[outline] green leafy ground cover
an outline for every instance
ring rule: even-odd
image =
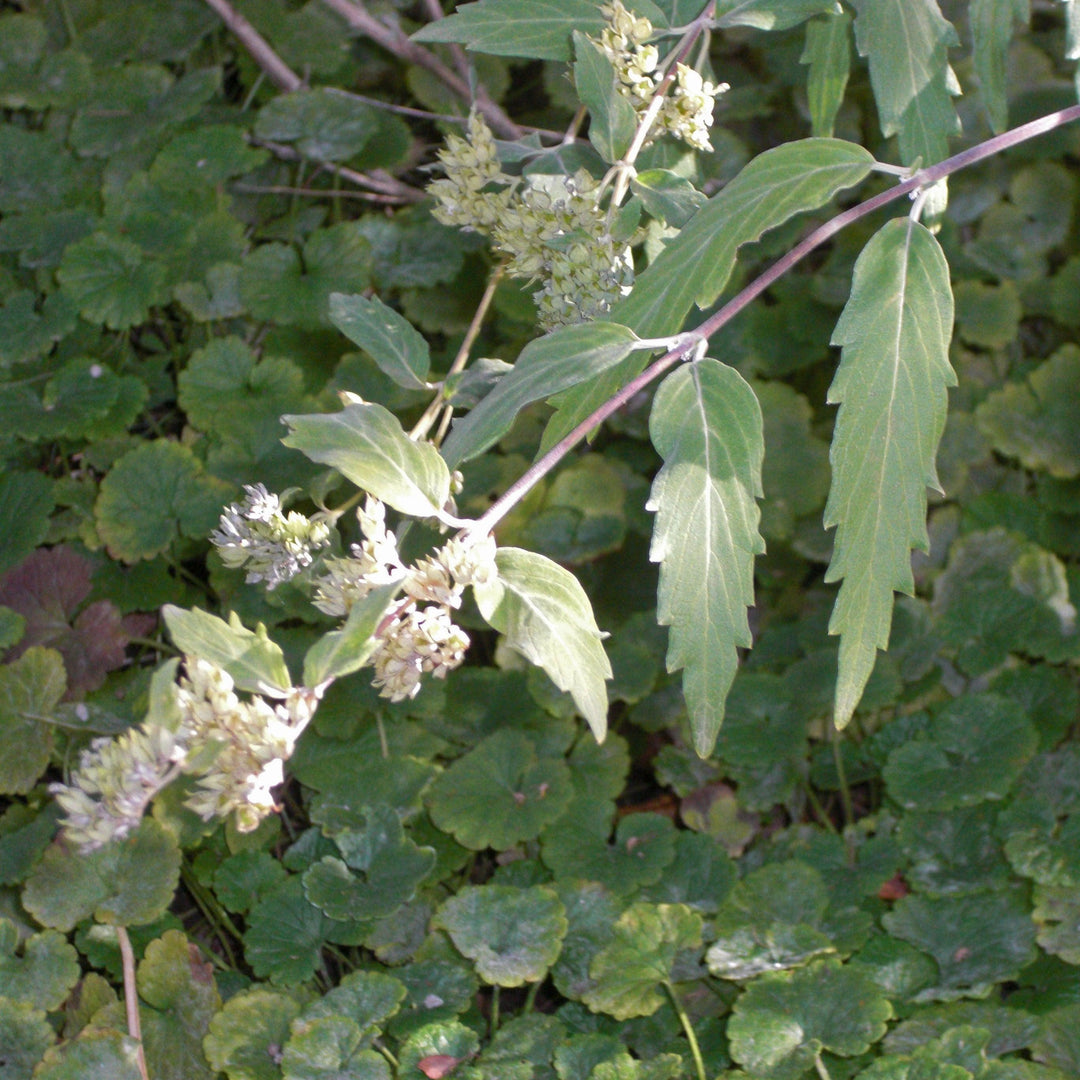
[[[634,338],[678,333],[695,305],[708,315],[840,206],[891,187],[872,161],[928,165],[999,130],[1075,102],[1080,16],[1073,3],[901,0],[719,2],[707,62],[732,87],[718,102],[710,153],[664,139],[645,149],[630,189],[642,218],[636,287],[605,320],[542,333],[527,285],[495,271],[501,256],[479,235],[437,223],[424,190],[438,147],[469,109],[385,27],[399,25],[452,72],[463,55],[505,119],[561,134],[585,101],[591,142],[497,129],[506,168],[601,175],[634,134],[598,49],[604,16],[590,0],[480,0],[439,21],[425,4],[371,4],[388,39],[347,21],[348,5],[245,0],[237,5],[304,85],[277,89],[202,0],[29,0],[0,5],[0,885],[0,1080],[141,1077],[143,1066],[124,1011],[121,942],[131,937],[147,1076],[241,1080],[659,1080],[689,1077],[1054,1080],[1080,1075],[1080,633],[1080,231],[1077,220],[1080,127],[1065,127],[955,176],[918,226],[893,207],[851,226],[721,329],[705,357],[634,397],[498,524],[500,584],[458,615],[474,640],[467,665],[396,704],[378,696],[361,669],[393,589],[355,606],[344,626],[310,606],[302,577],[269,592],[226,564],[208,540],[224,507],[261,482],[307,512],[347,502],[358,484],[412,517],[441,508],[461,467],[457,513],[475,518],[546,449],[646,365]],[[61,836],[49,783],[69,779],[90,742],[169,716],[174,647],[225,665],[241,691],[277,695],[335,680],[295,749],[277,813],[248,833],[190,811],[191,779],[167,786],[129,837],[83,853]],[[442,388],[463,413],[440,448],[406,438],[456,358],[489,281],[497,283],[465,368]],[[638,0],[633,9],[664,29],[701,16],[701,0]],[[546,620],[572,643],[558,650],[535,626]]]

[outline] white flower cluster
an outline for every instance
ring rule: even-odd
[[[465,586],[490,582],[495,576],[495,542],[489,535],[477,541],[454,539],[433,554],[406,568],[399,557],[395,535],[386,529],[384,504],[369,497],[357,513],[364,539],[351,547],[351,557],[327,560],[327,573],[316,581],[315,605],[327,614],[345,618],[354,604],[377,586],[401,579],[405,597],[383,621],[372,661],[376,672],[373,682],[383,696],[397,702],[417,695],[424,673],[441,678],[462,663],[469,644],[468,635],[452,621],[451,611],[460,606]]]
[[[627,10],[620,0],[614,0],[601,9],[609,23],[596,41],[613,66],[619,79],[619,91],[631,102],[640,118],[647,111],[663,77],[657,47],[647,42],[653,31],[652,22]],[[707,81],[692,67],[678,63],[674,84],[659,108],[650,137],[666,133],[681,139],[696,149],[712,151],[708,130],[712,125],[715,98],[728,89],[727,84],[715,85]]]
[[[633,262],[629,246],[611,236],[607,213],[600,204],[601,185],[583,170],[573,176],[539,175],[516,178],[501,172],[494,137],[477,112],[469,120],[469,140],[451,135],[439,156],[447,175],[428,187],[439,203],[432,214],[441,222],[486,233],[509,258],[508,271],[514,276],[543,283],[535,296],[544,328],[591,319],[608,311],[615,300],[629,291],[633,281]]]
[[[309,518],[295,511],[284,514],[280,497],[269,492],[263,484],[243,486],[247,496],[242,503],[229,506],[221,516],[218,529],[209,536],[228,567],[247,569],[247,583],[265,582],[269,590],[294,577],[313,562],[315,551],[330,545],[330,529],[324,521]]]
[[[63,825],[65,837],[82,851],[91,851],[136,829],[152,797],[181,774],[198,775],[198,787],[186,804],[206,821],[235,812],[238,830],[251,831],[276,807],[270,790],[283,781],[283,761],[291,756],[297,738],[310,721],[318,700],[316,691],[295,687],[283,702],[273,707],[258,695],[245,703],[235,695],[233,680],[225,671],[208,661],[189,657],[185,659],[186,673],[175,690],[181,716],[175,731],[149,722],[114,739],[95,739],[83,753],[70,785],[55,783],[49,789],[65,813]]]

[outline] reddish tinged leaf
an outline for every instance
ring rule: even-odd
[[[462,1059],[447,1054],[434,1054],[420,1059],[417,1063],[418,1068],[431,1080],[440,1080],[453,1072]]]
[[[68,680],[67,698],[78,698],[102,685],[107,673],[124,663],[126,646],[130,635],[146,632],[148,616],[124,617],[111,601],[97,601],[79,612],[79,608],[90,592],[92,568],[90,562],[71,548],[59,546],[51,549],[38,549],[0,578],[0,603],[16,611],[26,619],[26,631],[18,646],[8,654],[7,660],[15,659],[33,645],[46,645],[57,650],[63,658]]]

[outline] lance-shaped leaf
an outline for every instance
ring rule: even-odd
[[[715,19],[720,27],[746,26],[764,30],[776,31],[788,29],[814,16],[838,11],[836,0],[720,0],[716,7]]]
[[[1002,132],[1008,125],[1008,110],[1006,64],[1015,22],[1027,24],[1030,18],[1030,0],[971,0],[969,17],[974,47],[974,64],[985,105],[995,132]]]
[[[491,626],[506,636],[507,644],[544,670],[560,690],[568,691],[599,741],[606,735],[607,699],[605,681],[613,675],[601,642],[603,636],[596,625],[590,602],[577,579],[568,571],[540,554],[516,548],[500,548],[496,557],[498,579],[486,587],[473,587],[479,609]]]
[[[509,431],[518,412],[528,404],[551,396],[598,375],[620,362],[638,347],[639,338],[630,330],[614,323],[580,323],[559,328],[527,345],[510,371],[500,379],[495,388],[465,417],[457,421],[443,447],[443,458],[451,468],[482,453]]]
[[[340,630],[326,633],[308,650],[304,660],[304,685],[312,688],[356,671],[368,661],[377,644],[374,635],[379,623],[390,604],[401,588],[401,582],[395,582],[373,588],[364,599],[353,604],[346,622]]]
[[[413,40],[424,42],[455,42],[465,44],[469,49],[490,54],[540,59],[569,61],[571,57],[571,35],[575,30],[597,36],[606,23],[597,4],[586,0],[479,0],[474,3],[460,5],[453,15],[430,23],[413,36]]]
[[[349,405],[339,413],[283,416],[291,431],[282,441],[286,445],[300,450],[314,461],[334,467],[353,483],[402,513],[420,517],[432,516],[441,510],[450,494],[450,472],[432,444],[409,440],[395,414],[376,404],[363,403]]]
[[[895,589],[911,595],[914,586],[909,555],[913,547],[928,550],[926,485],[938,487],[934,457],[946,420],[947,387],[957,382],[947,357],[954,310],[947,263],[934,237],[922,226],[905,217],[890,222],[873,237],[856,262],[852,291],[833,336],[833,344],[843,346],[841,364],[829,392],[829,402],[841,404],[831,451],[833,483],[825,514],[825,527],[838,526],[827,582],[843,579],[830,624],[830,633],[841,635],[834,717],[839,728],[849,722],[875,663],[877,648],[887,648]]]
[[[398,385],[411,389],[425,389],[430,366],[430,356],[427,342],[408,320],[376,298],[368,299],[361,295],[331,293],[329,305],[329,320],[352,341],[366,351],[384,373]]]
[[[951,98],[961,89],[947,59],[947,49],[959,43],[954,27],[940,13],[937,0],[853,0],[856,11],[856,43],[860,55],[867,58],[883,135],[898,135],[901,160],[908,165],[921,156],[925,165],[940,160],[948,155],[947,136],[960,133],[960,124]]]
[[[711,752],[724,714],[724,703],[737,667],[737,648],[752,645],[746,610],[753,602],[753,557],[765,550],[758,528],[763,452],[762,415],[755,393],[735,370],[709,358],[676,370],[663,381],[655,397],[650,422],[650,435],[665,464],[655,479],[647,508],[657,514],[649,559],[661,563],[657,621],[671,627],[667,660],[668,671],[684,669],[683,684],[697,752],[704,758]]]
[[[809,66],[807,81],[807,99],[814,136],[831,136],[837,114],[842,103],[849,75],[851,55],[850,42],[851,17],[845,13],[838,16],[814,19],[806,26],[806,43],[800,62]]]
[[[871,153],[855,144],[833,139],[804,139],[773,148],[754,159],[686,224],[637,280],[632,294],[612,306],[611,319],[648,337],[677,333],[695,301],[701,308],[712,304],[728,282],[739,248],[797,214],[820,207],[840,191],[861,181],[875,164]]]
[[[185,654],[210,661],[222,668],[230,675],[239,690],[284,698],[292,685],[281,649],[268,638],[265,627],[260,623],[255,632],[245,629],[234,612],[228,622],[196,608],[189,610],[165,604],[162,613],[175,645]]]
[[[607,56],[585,35],[575,29],[573,36],[575,57],[574,78],[580,99],[590,112],[589,140],[606,162],[613,163],[621,159],[629,147],[638,124],[636,113],[632,103],[619,91],[619,78]]]

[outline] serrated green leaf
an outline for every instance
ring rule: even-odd
[[[63,290],[79,313],[90,322],[102,323],[114,330],[125,330],[146,320],[150,307],[164,303],[167,299],[165,267],[157,262],[145,261],[139,248],[129,240],[109,233],[97,232],[67,247],[57,275]]]
[[[763,444],[761,410],[754,393],[738,373],[715,360],[707,359],[677,369],[664,380],[656,394],[650,418],[650,435],[665,464],[655,479],[647,508],[657,513],[649,560],[661,563],[657,621],[670,627],[667,670],[684,670],[683,682],[696,750],[703,757],[710,755],[724,715],[724,703],[737,668],[737,647],[752,644],[746,610],[753,602],[753,560],[765,547],[758,530]]]
[[[851,17],[846,13],[813,19],[807,24],[805,46],[799,62],[809,66],[807,77],[807,95],[813,135],[817,137],[832,137],[836,118],[843,100],[850,71],[851,53],[850,43]]]
[[[912,165],[919,157],[926,166],[948,156],[947,136],[960,133],[960,124],[951,98],[959,92],[959,85],[946,57],[949,48],[960,43],[955,30],[942,16],[936,0],[853,0],[857,13],[855,27],[858,54],[867,58],[882,131],[886,136],[898,135],[902,163]]]
[[[392,1080],[389,1064],[378,1052],[368,1049],[356,1049],[360,1036],[355,1024],[343,1017],[312,1019],[302,1019],[294,1022],[294,1030],[282,1054],[282,1077],[286,1080]]]
[[[41,1062],[34,1070],[35,1080],[139,1080],[143,1075],[139,1062],[137,1041],[117,1030],[92,1030],[82,1032],[76,1039],[47,1050]]]
[[[280,95],[261,108],[255,122],[254,134],[257,138],[295,144],[296,148],[304,157],[318,161],[344,161],[359,153],[379,128],[379,114],[374,107],[335,87],[320,86]]]
[[[413,897],[420,883],[431,873],[437,859],[432,848],[421,848],[403,834],[400,818],[392,808],[382,806],[367,810],[358,826],[335,831],[334,838],[346,861],[325,856],[302,875],[306,898],[331,918],[345,921],[386,917]]]
[[[179,537],[205,537],[217,521],[221,507],[233,490],[232,486],[209,475],[189,448],[165,438],[141,443],[118,460],[101,484],[94,511],[97,529],[113,557],[129,563],[152,558],[166,551]]]
[[[37,862],[55,835],[58,822],[62,812],[56,802],[48,802],[36,813],[17,803],[10,807],[0,818],[0,885],[13,885],[22,881]]]
[[[246,629],[235,613],[231,613],[229,623],[196,607],[188,611],[170,604],[161,609],[163,617],[176,646],[186,655],[208,660],[223,668],[232,678],[238,690],[284,698],[292,685],[281,648],[269,639],[265,626],[259,624],[254,632]]]
[[[678,332],[692,306],[707,307],[715,301],[730,278],[739,248],[797,214],[820,207],[840,191],[861,181],[870,171],[875,161],[868,151],[854,144],[832,139],[808,139],[791,142],[769,150],[754,159],[691,219],[638,278],[630,296],[614,304],[609,319],[632,329],[645,338]]]
[[[139,925],[153,921],[163,914],[171,901],[179,878],[181,855],[174,835],[152,818],[144,818],[136,831],[125,839],[87,853],[79,853],[58,842],[50,846],[27,880],[22,896],[23,905],[43,925],[67,932],[78,922],[92,915],[98,922],[124,926]]]
[[[553,871],[557,879],[584,879],[598,882],[620,896],[632,893],[639,887],[657,882],[674,859],[676,831],[670,819],[655,813],[633,813],[622,817],[609,844],[613,808],[610,803],[587,797],[577,797],[563,817],[546,829],[541,838],[543,860]]]
[[[999,800],[1004,798],[1038,747],[1038,735],[1017,703],[991,694],[970,694],[954,700],[933,719],[925,738],[916,738],[893,750],[882,773],[891,797],[909,809],[949,810],[972,805],[987,799]]]
[[[892,1010],[886,997],[864,974],[828,960],[795,971],[763,976],[753,982],[736,1003],[728,1027],[732,1057],[755,1075],[770,1080],[794,1080],[808,1070],[823,1049],[846,1058],[861,1054],[884,1035]]]
[[[48,354],[54,345],[73,330],[76,324],[76,312],[65,292],[53,292],[41,303],[39,312],[37,294],[30,290],[19,290],[7,298],[0,310],[0,367],[21,364]]]
[[[631,191],[640,198],[645,209],[648,213],[672,226],[681,227],[707,202],[707,198],[687,179],[669,170],[657,168],[639,172],[631,181]]]
[[[36,1008],[51,1012],[59,1007],[79,978],[80,972],[77,953],[62,935],[51,929],[30,937],[24,944],[21,957],[15,955],[19,935],[15,924],[6,919],[0,919],[0,984],[6,996]]]
[[[674,965],[679,953],[700,947],[703,924],[701,915],[682,904],[657,904],[635,903],[623,913],[613,927],[613,940],[598,952],[589,966],[590,977],[597,984],[582,995],[583,1002],[595,1011],[602,1011],[621,1021],[634,1017],[652,1015],[666,1000],[661,988],[672,985]]]
[[[524,733],[511,729],[493,733],[455,762],[436,779],[428,794],[428,806],[432,819],[439,828],[454,835],[461,844],[474,850],[489,848],[501,851],[537,837],[543,828],[559,817],[567,807],[573,794],[569,768],[561,758],[538,756],[535,745]]]
[[[840,405],[831,451],[833,483],[825,513],[825,528],[838,527],[826,581],[843,580],[829,626],[830,633],[841,635],[834,722],[841,728],[849,722],[876,661],[877,649],[887,648],[895,591],[913,594],[910,549],[928,550],[926,486],[938,487],[934,458],[947,416],[946,388],[957,381],[947,359],[953,312],[948,266],[937,242],[924,227],[905,217],[888,223],[869,242],[856,263],[852,292],[832,338],[844,351],[827,400]]]
[[[228,911],[244,913],[287,877],[284,866],[266,851],[241,851],[229,857],[216,868],[213,880],[215,896]]]
[[[571,59],[570,38],[574,31],[596,35],[604,28],[605,21],[597,5],[587,0],[477,0],[477,2],[460,5],[450,17],[432,22],[413,35],[413,40],[421,42],[461,42],[471,50],[493,55],[567,61]]]
[[[1002,132],[1008,125],[1008,106],[1006,65],[1010,43],[1016,22],[1027,26],[1030,16],[1029,0],[972,0],[969,17],[973,40],[973,53],[974,67],[993,131]]]
[[[590,113],[589,140],[606,163],[611,164],[622,159],[630,145],[638,124],[637,114],[631,102],[620,92],[618,76],[611,62],[600,48],[587,35],[574,28],[572,35],[575,60],[573,67],[575,85],[581,101]]]
[[[720,27],[747,26],[762,30],[776,31],[788,29],[814,16],[837,12],[836,0],[721,0],[716,6],[715,17]]]
[[[332,293],[329,299],[329,316],[332,323],[353,342],[366,351],[382,371],[398,385],[411,389],[425,390],[430,369],[430,351],[426,339],[402,316],[375,297],[370,299],[358,294]]]
[[[207,1064],[202,1045],[212,1018],[221,1007],[221,999],[215,984],[212,967],[180,931],[170,930],[148,946],[137,972],[137,984],[140,998],[148,1007],[143,1010],[142,1033],[148,1068],[157,1080],[213,1080],[215,1074]]]
[[[525,406],[600,375],[632,353],[638,338],[633,332],[618,324],[590,322],[561,327],[529,343],[519,356],[512,370],[500,378],[495,387],[469,414],[455,423],[443,447],[443,455],[451,469],[479,455],[509,431],[518,412]]]
[[[495,558],[499,577],[491,584],[474,590],[480,612],[493,628],[504,634],[508,645],[545,671],[560,690],[568,691],[598,740],[603,740],[607,727],[607,695],[604,682],[611,677],[611,669],[601,643],[603,635],[596,626],[591,606],[579,582],[571,573],[540,554],[510,547],[499,549]]]
[[[312,232],[303,245],[303,259],[294,247],[279,243],[263,244],[245,257],[240,268],[240,290],[242,299],[254,317],[306,329],[319,329],[329,325],[329,297],[334,292],[353,293],[363,289],[369,284],[371,273],[371,255],[370,246],[355,221],[342,223]]]
[[[1080,405],[1076,389],[1080,382],[1080,348],[1069,343],[1032,371],[1024,383],[1011,382],[990,394],[975,410],[979,426],[1001,453],[1018,458],[1028,469],[1045,470],[1055,477],[1068,478],[1080,476],[1080,448],[1076,436],[1080,420]]]
[[[1035,930],[1025,896],[1015,889],[955,897],[926,897],[914,894],[902,898],[882,919],[888,931],[932,956],[938,963],[940,974],[938,985],[923,992],[919,998],[952,997],[963,995],[982,996],[992,984],[1009,980],[1034,957]]]
[[[32,788],[48,765],[53,745],[53,731],[48,720],[68,687],[63,661],[58,651],[34,645],[15,661],[0,667],[0,792],[7,794],[25,793]]]
[[[440,906],[432,925],[446,930],[460,952],[473,961],[481,978],[492,985],[512,987],[542,980],[557,956],[568,927],[565,911],[554,889],[547,886],[520,888],[509,886],[466,886]]]
[[[354,603],[341,630],[326,632],[305,654],[303,681],[305,686],[318,687],[357,670],[366,664],[378,644],[374,634],[385,612],[400,590],[400,582],[374,587],[362,600]]]
[[[450,471],[433,444],[409,440],[396,416],[378,404],[349,404],[339,413],[284,416],[291,432],[282,440],[286,445],[302,451],[313,461],[333,466],[353,483],[400,512],[419,517],[433,516],[441,510],[450,495]]]
[[[300,1003],[291,996],[256,986],[233,996],[213,1018],[203,1045],[211,1067],[219,1072],[225,1072],[230,1080],[280,1080],[282,1074],[277,1062],[282,1048],[289,1039],[291,1023],[301,1011]]]

